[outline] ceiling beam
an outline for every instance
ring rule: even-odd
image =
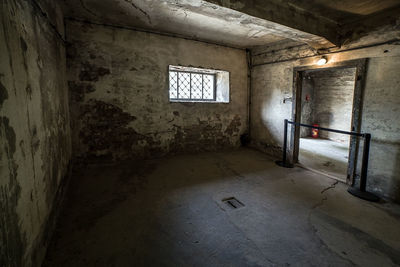
[[[341,27],[341,35],[343,39],[342,44],[348,44],[356,41],[363,37],[370,35],[375,32],[375,34],[380,34],[379,39],[384,40],[388,35],[390,39],[400,39],[400,5],[366,16],[359,20],[346,24]]]
[[[269,24],[265,25],[271,29],[275,29],[281,36],[308,44],[316,49],[332,47],[341,45],[341,37],[338,33],[339,28],[338,24],[331,20],[313,14],[304,10],[299,9],[291,5],[286,1],[281,1],[278,5],[276,1],[270,0],[204,0],[210,3],[218,5],[227,8],[235,10],[242,13],[265,20]]]

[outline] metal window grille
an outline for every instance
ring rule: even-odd
[[[200,101],[216,101],[215,84],[216,80],[215,78],[215,74],[203,73],[196,72],[178,71],[174,70],[169,72],[169,92],[170,100]]]

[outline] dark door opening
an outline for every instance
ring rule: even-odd
[[[315,125],[322,127],[347,131],[351,131],[351,127],[356,68],[353,67],[349,68],[335,68],[317,71],[314,70],[304,71],[302,77],[301,116],[301,123]],[[350,136],[326,131],[318,131],[303,127],[300,129],[299,154],[298,159],[300,164],[310,169],[321,172],[325,174],[341,181],[346,182],[347,176],[348,160],[350,143]]]
[[[329,66],[313,66],[297,68],[294,71],[294,82],[293,121],[309,124],[317,124],[321,127],[347,131],[354,131],[359,132],[363,85],[366,60],[351,61],[329,64]],[[291,150],[293,154],[293,162],[341,181],[349,183],[353,182],[356,171],[356,166],[358,146],[358,141],[356,137],[323,131],[318,132],[318,138],[313,138],[310,129],[297,126],[292,128],[291,143]]]

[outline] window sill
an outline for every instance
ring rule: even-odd
[[[170,103],[199,103],[216,104],[229,104],[229,102],[218,101],[210,100],[211,101],[202,100],[196,101],[198,100],[169,100]]]

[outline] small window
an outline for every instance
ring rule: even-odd
[[[171,102],[229,102],[229,72],[224,71],[176,66],[169,66],[169,98]]]

